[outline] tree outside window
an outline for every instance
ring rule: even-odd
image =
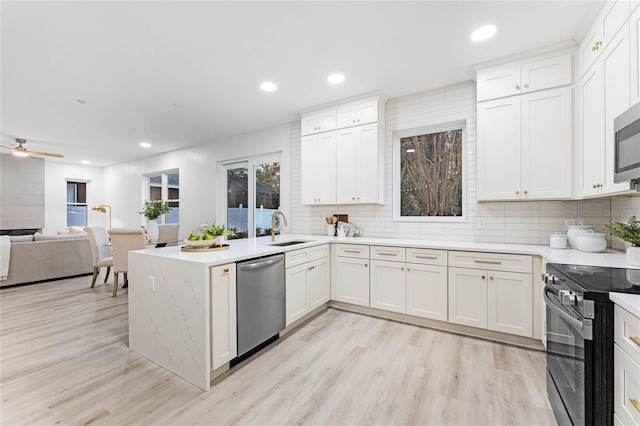
[[[410,217],[460,217],[464,216],[463,205],[463,129],[462,126],[435,132],[425,132],[400,138],[398,146],[400,161],[400,174],[399,197],[399,209],[401,218]]]

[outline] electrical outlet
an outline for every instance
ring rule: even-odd
[[[149,276],[149,284],[151,292],[155,292],[155,280],[153,276]]]
[[[380,226],[384,226],[384,218],[378,218],[377,220],[377,224]]]
[[[486,221],[485,218],[481,217],[478,217],[477,220],[477,228],[480,229],[485,229],[486,225]]]
[[[575,226],[576,224],[576,220],[574,219],[565,219],[565,230],[568,230],[568,227],[571,226]]]

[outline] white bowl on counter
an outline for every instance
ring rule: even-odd
[[[605,250],[607,246],[607,244],[604,233],[597,233],[592,230],[585,232],[583,232],[577,235],[576,242],[578,250],[585,252],[601,252]]]
[[[581,222],[577,225],[568,226],[567,237],[568,243],[570,248],[577,249],[577,236],[582,233],[589,231],[593,231],[593,226],[587,225],[583,225]]]

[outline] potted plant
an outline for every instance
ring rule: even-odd
[[[147,218],[147,228],[146,230],[150,241],[157,241],[159,234],[158,224],[157,220],[160,216],[169,212],[170,208],[168,202],[158,201],[145,201],[143,210],[138,213]]]
[[[201,226],[201,230],[206,234],[214,236],[214,245],[222,245],[224,241],[224,236],[234,236],[235,232],[226,228],[225,224],[216,224],[214,220],[214,222],[210,224],[206,224]]]
[[[632,245],[626,249],[626,263],[630,265],[640,266],[640,222],[637,221],[635,216],[631,216],[627,223],[611,221],[605,226],[606,230],[616,237],[631,244]]]

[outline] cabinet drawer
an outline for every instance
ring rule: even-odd
[[[487,253],[469,252],[449,251],[448,261],[448,265],[461,268],[488,269],[498,271],[528,273],[532,273],[532,257],[527,255],[515,255],[496,253]]]
[[[614,344],[614,411],[624,425],[640,425],[640,365],[634,361],[616,344]]]
[[[364,245],[346,244],[337,244],[336,249],[337,249],[336,254],[338,256],[358,258],[362,258],[369,259],[369,246]]]
[[[446,266],[447,264],[447,251],[443,250],[436,250],[413,248],[406,248],[406,261],[412,263],[435,265]]]
[[[285,264],[286,268],[288,268],[302,264],[307,262],[325,257],[329,255],[329,247],[327,244],[323,245],[304,249],[290,251],[285,253]]]
[[[636,317],[624,309],[615,304],[614,340],[636,363],[640,364],[640,318]]]
[[[370,246],[370,258],[372,259],[392,261],[401,262],[405,262],[405,248],[399,247],[377,246]]]

